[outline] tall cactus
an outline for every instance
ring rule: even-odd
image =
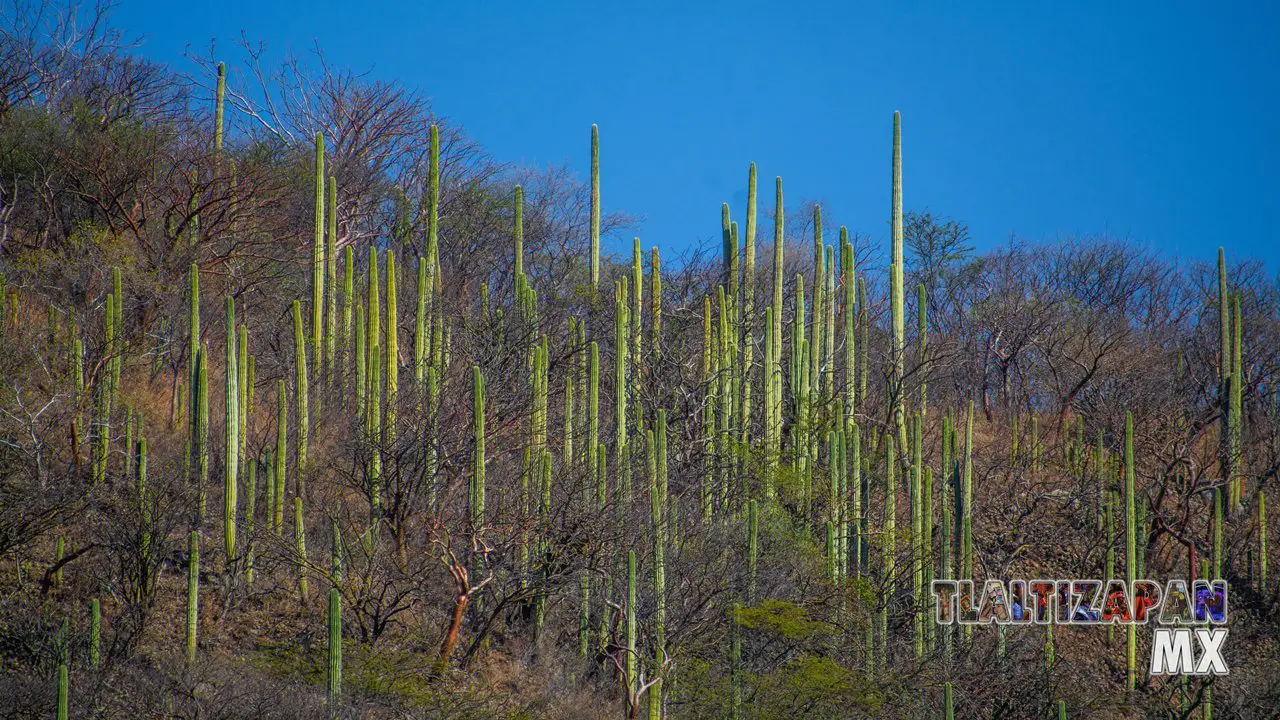
[[[769,408],[766,421],[768,435],[766,453],[772,474],[776,474],[781,453],[782,433],[782,390],[781,357],[783,345],[783,299],[785,235],[785,224],[782,179],[777,176],[775,183],[774,236],[772,279],[771,326],[768,330],[772,344],[772,355],[766,371],[766,383],[769,387]],[[766,481],[770,492],[766,495],[771,498],[775,477],[769,476]]]
[[[756,321],[755,316],[755,281],[756,247],[755,243],[756,223],[756,188],[757,184],[755,163],[749,166],[747,210],[743,241],[743,260],[741,298],[738,316],[741,339],[741,345],[739,422],[741,429],[740,444],[745,448],[749,446],[751,434],[751,414],[755,361],[754,354]]]
[[[386,257],[386,301],[385,358],[382,364],[386,379],[384,435],[383,442],[386,447],[393,446],[396,438],[399,364],[397,278],[395,254],[394,250],[388,249]]]
[[[336,714],[336,707],[341,694],[342,672],[342,634],[341,603],[339,590],[335,587],[330,589],[328,607],[328,640],[327,693],[331,716]]]
[[[1232,313],[1231,372],[1228,384],[1228,416],[1230,423],[1227,440],[1229,457],[1229,479],[1231,483],[1232,499],[1229,508],[1234,512],[1243,502],[1243,477],[1241,472],[1243,441],[1243,423],[1244,419],[1242,393],[1244,376],[1242,350],[1242,321],[1240,301],[1240,294],[1236,293],[1232,299]]]
[[[192,464],[192,457],[197,451],[197,401],[198,385],[197,364],[201,346],[200,308],[199,293],[199,266],[193,262],[189,271],[189,329],[188,352],[188,392],[189,400],[188,423],[189,427],[188,446],[192,455],[187,458],[188,481],[194,483],[196,469]]]
[[[196,513],[196,526],[202,526],[205,518],[210,455],[208,439],[209,431],[208,347],[202,343],[196,355],[195,384],[192,390],[192,406],[194,413],[194,429],[193,454],[196,465],[197,506]]]
[[[115,344],[115,304],[114,295],[108,293],[104,306],[104,347],[107,354],[105,376],[95,383],[95,401],[93,427],[94,438],[92,449],[92,477],[95,485],[102,483],[105,478],[110,444],[110,417],[114,390],[112,386],[115,366],[114,350]]]
[[[296,444],[297,458],[295,467],[296,473],[296,491],[299,496],[304,493],[306,476],[308,467],[309,421],[309,402],[307,351],[305,345],[300,301],[294,300],[292,305],[294,324],[295,350],[295,385],[294,389],[296,408]]]
[[[600,188],[599,153],[599,130],[597,125],[593,124],[591,139],[590,181],[591,187],[590,210],[590,278],[592,290],[597,290],[599,285],[600,267],[600,233],[601,211]]]
[[[477,364],[473,369],[473,433],[474,437],[469,495],[470,522],[474,531],[483,527],[485,518],[485,472],[486,468],[485,449],[485,411],[486,405],[484,379],[480,368]]]
[[[641,372],[643,368],[642,341],[643,298],[643,255],[641,249],[640,240],[637,236],[633,241],[633,257],[630,290],[631,288],[629,317],[630,331],[629,345],[631,373],[633,377],[633,384],[638,385]],[[639,417],[637,413],[637,433],[643,433],[639,423]],[[638,387],[634,387],[631,392],[638,392]]]
[[[419,387],[420,391],[425,389],[426,374],[429,352],[428,288],[428,270],[423,256],[417,256],[417,300],[415,318],[414,347],[414,378]]]
[[[101,661],[101,607],[99,598],[95,597],[90,602],[90,641],[88,655],[89,664],[92,669],[98,669]]]
[[[68,720],[69,714],[69,674],[70,656],[68,620],[64,617],[57,641],[58,659],[59,663],[56,690],[56,710],[58,720]]]
[[[856,368],[856,349],[857,345],[855,321],[856,297],[856,262],[853,245],[848,238],[847,230],[841,228],[840,264],[843,311],[844,359],[845,373],[844,381],[845,385],[844,399],[845,425],[851,423],[855,413],[857,396]]]
[[[221,152],[223,148],[224,132],[224,102],[226,83],[226,72],[225,63],[219,61],[217,68],[215,99],[215,115],[214,148],[216,152]]]
[[[666,656],[666,611],[665,548],[667,532],[667,495],[666,479],[667,467],[666,444],[666,410],[658,409],[655,419],[655,430],[650,430],[650,454],[654,459],[650,481],[651,511],[653,527],[653,589],[655,601],[654,622],[654,671],[657,676],[649,692],[649,717],[653,720],[660,720],[662,716],[663,694],[663,681],[660,674]]]
[[[614,404],[615,424],[615,470],[619,479],[618,487],[619,499],[618,512],[620,516],[629,509],[629,502],[631,498],[630,467],[628,460],[628,436],[627,413],[628,381],[628,339],[629,329],[628,282],[625,276],[615,286],[615,369],[614,378],[615,400]]]
[[[325,285],[326,307],[324,315],[325,325],[325,359],[324,366],[328,380],[327,385],[331,388],[336,388],[338,384],[338,377],[341,371],[337,356],[337,246],[337,189],[335,177],[329,176],[328,183],[327,223],[325,258],[327,280]]]
[[[813,210],[814,267],[812,285],[812,305],[809,340],[808,344],[809,350],[808,376],[811,405],[820,408],[823,389],[821,370],[822,366],[824,342],[823,336],[825,315],[824,298],[826,257],[820,206],[815,204]],[[815,418],[810,418],[810,422],[816,425]]]
[[[383,452],[380,395],[376,390],[370,395],[365,427],[365,436],[370,446],[368,473],[370,488],[370,525],[376,527],[382,515],[381,501],[382,497],[382,456]],[[370,370],[372,378],[379,376],[382,357],[376,345],[371,348],[372,364]]]
[[[904,400],[904,356],[905,350],[903,273],[904,269],[903,248],[903,224],[900,114],[895,110],[893,120],[891,199],[891,256],[890,279],[892,342],[891,348],[892,370],[891,392],[894,420],[900,442],[905,445],[906,431]]]
[[[1136,526],[1135,479],[1133,440],[1133,416],[1131,412],[1126,412],[1124,436],[1124,487],[1126,562],[1126,580],[1128,587],[1132,587],[1136,577],[1137,560],[1136,549],[1137,530]],[[1127,665],[1126,682],[1129,692],[1136,688],[1136,625],[1127,624]]]
[[[866,525],[862,500],[862,459],[860,426],[851,422],[847,436],[846,450],[847,477],[849,477],[849,490],[848,494],[851,505],[849,513],[852,523],[849,554],[852,559],[854,576],[861,576],[863,567],[863,537],[866,532]]]
[[[256,522],[257,470],[259,463],[257,459],[249,459],[247,463],[246,498],[244,518],[245,526],[244,560],[245,576],[246,583],[252,584],[255,576],[254,545]]]
[[[226,299],[226,319],[224,405],[225,410],[224,427],[224,546],[227,567],[229,571],[236,556],[236,540],[238,480],[238,464],[241,447],[239,439],[239,402],[237,336],[234,299],[228,295]]]
[[[894,439],[892,433],[884,436],[885,464],[884,512],[882,562],[884,588],[880,602],[880,642],[878,648],[880,655],[878,665],[882,668],[886,667],[888,639],[888,622],[889,606],[895,594],[896,550],[896,504],[897,484],[895,478],[895,468],[897,461],[894,452]]]
[[[314,142],[315,155],[314,178],[314,231],[312,249],[313,276],[312,281],[311,330],[311,356],[314,361],[314,371],[319,378],[323,365],[323,328],[322,324],[326,281],[325,240],[325,141],[322,133],[317,131]]]
[[[200,537],[198,530],[192,530],[189,535],[188,544],[188,561],[186,611],[185,657],[188,665],[194,663],[196,653],[199,616],[199,584],[200,580],[199,561]]]
[[[438,241],[441,174],[440,173],[440,142],[438,125],[432,124],[429,132],[428,187],[427,248],[426,259],[429,285],[428,292],[429,297],[440,292],[438,278],[439,264]],[[428,307],[428,316],[433,308]]]
[[[927,301],[925,284],[921,283],[917,287],[917,307],[919,355],[920,372],[926,378],[928,374],[927,349],[928,334],[927,329]],[[919,401],[920,413],[922,417],[927,415],[928,400],[927,383],[922,378],[919,389]]]
[[[356,415],[357,423],[366,422],[366,415],[368,399],[368,366],[367,349],[368,343],[365,336],[366,327],[364,307],[362,303],[358,303],[355,311],[354,352],[354,380],[356,396]]]
[[[1267,532],[1266,501],[1265,491],[1259,490],[1257,497],[1258,548],[1259,562],[1259,576],[1258,589],[1265,594],[1268,589],[1268,555]]]
[[[367,324],[365,334],[366,356],[366,402],[372,406],[374,393],[380,395],[383,386],[380,372],[373,370],[374,359],[379,354],[374,350],[383,346],[382,342],[380,296],[380,276],[377,249],[371,246],[369,250],[366,285],[367,301],[365,310]]]
[[[625,661],[625,681],[627,685],[629,698],[636,698],[639,686],[637,641],[638,643],[638,614],[637,558],[635,550],[629,550],[627,564],[627,585],[625,635],[626,656]]]
[[[343,311],[340,344],[342,355],[337,371],[338,378],[336,382],[343,397],[347,396],[350,382],[348,372],[352,362],[350,344],[352,340],[352,329],[354,309],[354,249],[348,244],[344,249],[343,296]]]
[[[287,400],[287,388],[284,380],[280,379],[277,383],[277,434],[276,438],[274,479],[275,489],[273,531],[278,537],[282,532],[283,528],[284,499],[287,479],[287,462],[288,446],[287,437],[288,423]]]
[[[309,593],[309,586],[307,564],[307,557],[306,538],[303,509],[303,503],[301,495],[295,495],[294,500],[294,541],[298,576],[297,581],[301,600],[306,603]]]

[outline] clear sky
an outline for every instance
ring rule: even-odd
[[[422,90],[439,113],[462,126],[499,160],[541,166],[567,164],[587,177],[590,123],[600,124],[603,203],[644,218],[638,231],[646,247],[685,248],[718,238],[721,201],[743,217],[747,164],[755,160],[761,173],[761,212],[772,206],[772,176],[783,176],[789,209],[806,200],[825,200],[832,220],[882,239],[887,231],[891,116],[903,112],[904,204],[967,222],[980,249],[1015,235],[1036,240],[1105,232],[1182,258],[1211,260],[1219,244],[1234,258],[1261,257],[1273,271],[1280,267],[1280,5],[1272,2],[895,2],[810,4],[792,2],[588,3],[526,2],[254,2],[230,0],[202,4],[121,0],[114,22],[128,33],[144,35],[143,53],[182,68],[184,49],[205,50],[212,39],[229,50],[242,31],[275,51],[307,52],[317,40],[330,60]]]

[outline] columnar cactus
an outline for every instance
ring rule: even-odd
[[[104,307],[104,344],[107,354],[107,368],[105,376],[95,384],[95,402],[93,426],[94,439],[92,449],[92,474],[94,485],[99,484],[105,479],[110,440],[110,415],[114,391],[112,387],[115,363],[113,353],[115,342],[115,306],[114,295],[108,294]]]
[[[596,341],[590,343],[587,409],[587,433],[585,453],[587,461],[587,479],[588,483],[597,478],[604,479],[598,467],[598,451],[602,446],[600,442],[599,405],[599,348]],[[598,510],[602,510],[606,499],[606,489],[601,485],[597,491]]]
[[[69,671],[70,657],[68,620],[64,617],[57,642],[59,663],[56,696],[57,716],[58,720],[67,720],[69,716]]]
[[[899,112],[895,111],[893,121],[891,197],[891,251],[892,263],[890,267],[891,322],[892,326],[891,354],[892,366],[891,393],[894,420],[899,440],[906,447],[906,427],[904,403],[904,356],[905,350],[903,273],[904,269],[903,250],[903,222],[901,156],[901,129]]]
[[[776,478],[779,461],[777,450],[778,443],[776,438],[779,426],[774,422],[777,411],[773,376],[777,361],[777,350],[773,338],[774,307],[770,306],[765,308],[764,357],[764,376],[763,383],[765,438],[764,496],[767,501],[771,501],[775,498]]]
[[[311,356],[314,361],[314,371],[317,377],[321,376],[323,361],[322,325],[326,278],[325,243],[325,143],[323,133],[317,132],[315,136],[314,199],[314,231],[312,249],[313,276],[312,282],[311,327]]]
[[[473,367],[473,432],[474,436],[472,462],[472,472],[470,482],[469,497],[470,520],[473,531],[483,527],[485,518],[485,471],[486,467],[485,452],[485,417],[486,407],[484,381],[479,365]]]
[[[870,324],[868,320],[868,304],[865,277],[858,277],[858,295],[859,323],[861,334],[857,349],[859,356],[858,363],[857,396],[865,399],[867,390],[867,381],[869,372],[868,351],[870,340]]]
[[[631,373],[633,377],[633,384],[638,384],[643,367],[642,342],[643,295],[644,282],[643,277],[643,256],[640,244],[640,240],[637,236],[633,241],[633,252],[630,288],[630,308],[629,312],[630,330],[629,344]],[[637,432],[642,434],[643,430],[639,422],[639,415],[637,414]],[[631,392],[637,392],[639,388],[633,388]]]
[[[366,403],[373,404],[372,395],[381,393],[383,385],[380,373],[373,370],[374,359],[379,354],[373,349],[382,347],[380,296],[380,277],[376,247],[370,246],[369,251],[366,286],[367,297],[366,308],[366,318],[367,324],[365,336],[366,352]]]
[[[627,415],[628,378],[627,361],[628,356],[629,308],[627,300],[628,296],[628,282],[625,276],[615,287],[615,372],[614,380],[615,396],[614,408],[615,414],[615,470],[619,478],[618,488],[619,496],[618,512],[621,516],[629,507],[631,493]]]
[[[287,480],[287,458],[288,450],[287,435],[288,423],[287,400],[287,389],[284,379],[279,379],[277,385],[277,428],[276,446],[274,460],[275,464],[274,477],[275,490],[273,531],[278,537],[283,530],[284,499]]]
[[[196,462],[197,508],[196,521],[198,526],[203,525],[205,517],[210,455],[208,439],[209,429],[208,349],[203,343],[197,353],[196,372],[196,383],[193,389],[193,399],[192,404],[195,420],[193,454]]]
[[[349,245],[344,248],[343,294],[343,311],[340,345],[342,357],[336,371],[338,376],[337,383],[343,398],[348,395],[349,381],[348,369],[352,359],[350,344],[352,340],[352,329],[354,306],[354,249]]]
[[[754,356],[756,319],[755,314],[755,271],[756,256],[755,237],[757,220],[756,193],[757,182],[755,163],[749,166],[747,212],[743,242],[744,252],[739,323],[742,339],[741,349],[740,384],[741,396],[739,418],[742,431],[740,441],[744,448],[748,446],[750,440],[752,391],[755,361]]]
[[[1266,500],[1265,491],[1259,490],[1257,498],[1258,547],[1259,563],[1259,582],[1258,587],[1261,592],[1266,593],[1268,587],[1268,556],[1267,533]]]
[[[812,405],[820,406],[823,387],[821,373],[824,343],[823,337],[825,310],[823,305],[825,282],[825,250],[820,205],[814,205],[813,213],[814,264],[812,286],[812,304],[810,328],[808,342],[810,354],[808,366],[809,382],[809,391]],[[810,422],[816,426],[815,418],[810,418]]]
[[[438,274],[439,270],[438,237],[439,225],[440,187],[441,182],[440,167],[440,142],[438,126],[434,124],[430,126],[429,137],[428,185],[427,250],[426,256],[429,286],[427,295],[439,294]]]
[[[215,97],[215,118],[214,145],[215,151],[221,152],[223,148],[224,130],[224,104],[226,73],[224,62],[219,62],[217,66],[217,73]]]
[[[380,393],[374,391],[370,396],[365,428],[365,435],[370,446],[368,472],[370,487],[370,525],[376,528],[381,517],[382,475],[382,435]],[[376,344],[371,350],[372,356],[371,375],[376,378],[379,374],[382,360]]]
[[[1137,563],[1136,546],[1137,528],[1136,524],[1135,479],[1133,442],[1133,416],[1131,412],[1126,412],[1124,438],[1124,487],[1126,562],[1126,581],[1131,588],[1136,578]],[[1126,626],[1128,642],[1127,647],[1127,687],[1132,692],[1136,686],[1136,625],[1130,624]]]
[[[894,452],[894,440],[891,433],[884,436],[885,464],[884,513],[882,563],[884,588],[880,602],[880,633],[881,641],[878,647],[880,658],[878,664],[881,668],[885,667],[888,637],[888,621],[889,607],[894,595],[896,564],[896,493],[895,466],[897,462]]]
[[[366,419],[368,387],[368,378],[367,343],[365,338],[366,326],[363,303],[357,305],[355,315],[355,342],[354,357],[355,361],[354,378],[356,394],[356,413],[357,423],[364,423]]]
[[[591,191],[590,208],[590,277],[592,290],[597,290],[599,285],[600,267],[599,253],[600,249],[600,230],[601,212],[600,189],[599,152],[599,134],[598,125],[592,124],[590,174]]]
[[[297,581],[301,600],[305,603],[309,594],[306,539],[303,510],[303,503],[301,495],[294,495],[294,539],[298,576]]]
[[[654,629],[654,671],[658,676],[649,692],[649,717],[653,720],[660,720],[662,713],[663,686],[660,674],[666,653],[666,624],[665,544],[668,531],[667,527],[666,448],[666,410],[658,410],[655,419],[656,433],[650,429],[650,453],[655,459],[652,465],[653,472],[650,479],[651,512],[653,525],[653,589],[655,600]]]
[[[782,379],[780,363],[783,345],[783,298],[785,237],[784,232],[785,223],[782,180],[779,176],[775,180],[775,196],[772,299],[770,307],[772,314],[769,330],[773,353],[766,370],[766,383],[769,388],[769,407],[766,418],[768,434],[766,452],[773,473],[767,479],[768,497],[772,499],[772,489],[776,480],[776,473],[781,455],[782,415]]]
[[[656,358],[660,355],[660,346],[662,327],[661,300],[662,290],[660,253],[658,247],[651,247],[650,273],[650,306],[651,310],[650,337],[651,354]]]
[[[342,634],[341,603],[339,590],[335,587],[330,589],[328,607],[328,652],[327,679],[327,695],[331,714],[334,714],[341,694],[342,672]]]
[[[226,319],[224,405],[225,410],[224,425],[224,547],[227,567],[229,571],[236,556],[236,539],[238,480],[238,464],[241,448],[239,438],[239,402],[237,336],[235,321],[234,299],[228,295],[226,299]]]
[[[909,485],[910,515],[910,542],[913,600],[917,610],[913,615],[915,657],[918,663],[924,655],[925,614],[918,609],[925,602],[923,562],[924,558],[923,529],[923,505],[925,501],[923,494],[923,469],[921,459],[921,422],[918,414],[913,414],[910,423],[910,438],[912,442],[910,450],[911,462],[908,479]]]
[[[101,608],[99,598],[95,597],[90,602],[90,641],[88,654],[89,664],[92,669],[98,669],[101,661]]]
[[[836,279],[835,266],[836,260],[834,247],[826,246],[824,253],[824,271],[825,287],[823,291],[823,320],[822,373],[821,397],[825,416],[830,415],[831,401],[837,397],[835,389],[835,374],[834,370],[835,360]],[[847,235],[847,229],[840,227],[841,236]]]
[[[856,363],[856,353],[857,345],[855,321],[856,313],[856,261],[852,244],[846,232],[842,227],[840,257],[841,284],[843,307],[842,313],[844,342],[845,391],[844,396],[845,425],[851,423],[855,413],[857,396]]]
[[[111,403],[107,407],[114,407],[119,397],[122,370],[125,359],[125,339],[123,329],[124,312],[123,305],[124,298],[121,269],[117,266],[112,269],[113,285],[113,292],[109,299],[114,298],[113,326],[111,340],[108,345],[112,359],[110,364],[111,382]]]
[[[395,255],[394,250],[388,250],[386,260],[386,321],[383,371],[386,377],[385,415],[383,444],[387,447],[393,446],[396,438],[399,363],[397,278]]]
[[[428,303],[428,273],[426,264],[422,256],[417,257],[417,301],[415,319],[414,346],[414,378],[421,392],[425,387],[426,373],[428,356],[429,340],[428,330],[429,324],[427,311]]]
[[[245,579],[247,584],[252,584],[254,580],[254,541],[256,520],[257,470],[259,463],[256,459],[247,460],[247,476],[245,512],[244,516],[245,530],[244,557]]]
[[[188,544],[188,566],[187,581],[185,656],[188,665],[194,663],[196,654],[199,612],[199,584],[200,580],[199,561],[200,537],[198,530],[192,530],[189,535]]]
[[[305,480],[308,467],[309,409],[308,369],[306,347],[304,342],[303,325],[300,301],[294,300],[292,304],[295,335],[295,392],[297,434],[296,443],[297,458],[296,463],[296,493],[302,495],[305,489]]]
[[[926,288],[924,284],[917,284],[917,302],[919,357],[921,375],[927,377],[927,342],[928,338],[927,325],[927,305]],[[920,413],[922,417],[927,415],[928,400],[927,383],[921,379],[919,391]]]
[[[628,554],[627,567],[627,583],[625,637],[626,655],[625,663],[626,673],[625,681],[627,685],[629,698],[636,698],[639,686],[637,640],[638,642],[638,620],[637,611],[638,607],[637,562],[635,550],[630,550]]]
[[[274,534],[276,527],[275,523],[276,511],[276,489],[275,456],[271,449],[266,449],[263,461],[263,470],[265,477],[264,499],[266,503],[264,516],[266,523],[266,531]]]
[[[861,576],[863,568],[863,537],[866,532],[866,524],[862,499],[862,467],[861,434],[859,426],[855,423],[850,423],[847,439],[847,453],[846,458],[847,470],[846,477],[849,477],[849,486],[847,494],[851,503],[849,514],[851,521],[850,539],[851,545],[849,553],[852,560],[854,576]]]
[[[1228,384],[1228,416],[1230,424],[1227,440],[1229,457],[1229,478],[1231,482],[1232,501],[1229,507],[1233,511],[1242,505],[1243,493],[1243,478],[1241,473],[1243,440],[1243,425],[1244,419],[1242,393],[1244,376],[1242,352],[1242,320],[1240,302],[1240,293],[1233,295],[1232,307],[1233,313],[1231,355],[1232,360],[1231,373]]]
[[[325,287],[326,307],[324,314],[325,326],[324,338],[325,342],[325,359],[324,366],[328,380],[327,384],[331,389],[337,386],[337,378],[341,371],[337,356],[337,190],[335,177],[329,176],[328,184],[327,225],[325,258],[327,279]]]
[[[715,360],[717,356],[716,345],[712,322],[711,300],[709,296],[705,296],[703,306],[703,350],[701,379],[704,390],[701,424],[702,443],[705,449],[702,485],[700,491],[703,523],[710,522],[712,514],[716,467],[715,445],[717,441],[715,417],[716,413],[715,401],[717,377]]]

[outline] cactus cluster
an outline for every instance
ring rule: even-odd
[[[664,294],[661,256],[634,239],[628,263],[602,263],[598,128],[592,127],[587,301],[561,325],[548,319],[550,304],[571,302],[540,284],[542,246],[526,239],[525,189],[513,187],[509,278],[496,272],[481,286],[446,297],[440,245],[440,138],[430,128],[424,246],[371,244],[358,269],[355,248],[339,239],[337,178],[326,174],[325,136],[315,134],[311,300],[293,299],[287,308],[293,339],[267,365],[271,333],[253,334],[265,371],[250,352],[250,306],[223,288],[223,353],[211,358],[202,328],[201,267],[189,267],[186,342],[173,357],[186,410],[180,478],[187,493],[185,662],[198,671],[202,542],[220,529],[206,518],[206,502],[222,499],[222,553],[208,562],[206,595],[221,600],[280,573],[295,588],[300,610],[317,616],[327,586],[327,702],[334,717],[343,707],[343,613],[362,622],[387,537],[396,538],[395,573],[412,574],[405,535],[419,532],[458,585],[451,630],[476,635],[465,662],[485,648],[487,625],[506,612],[526,623],[538,653],[557,638],[546,630],[564,596],[578,622],[573,644],[585,662],[610,669],[629,716],[663,720],[681,693],[679,643],[688,578],[669,572],[688,552],[681,530],[693,527],[715,538],[720,576],[697,579],[715,585],[724,636],[715,650],[727,676],[726,715],[747,718],[765,633],[743,619],[764,608],[776,579],[761,575],[762,558],[789,542],[821,558],[821,584],[832,589],[832,616],[865,634],[856,647],[868,682],[883,681],[900,662],[947,671],[957,654],[975,649],[974,629],[932,623],[934,579],[980,579],[986,527],[975,526],[976,481],[1000,471],[1036,479],[1062,469],[1087,489],[1081,522],[1101,534],[1100,572],[1134,581],[1156,560],[1159,503],[1140,486],[1133,413],[1125,414],[1120,453],[1109,452],[1102,428],[1091,454],[1081,419],[1044,425],[1036,408],[1011,409],[1008,448],[995,459],[975,454],[975,399],[950,404],[937,360],[946,347],[924,283],[915,290],[915,343],[907,348],[900,117],[894,113],[890,177],[890,254],[884,328],[878,325],[848,228],[826,245],[821,206],[809,208],[812,247],[787,259],[782,179],[776,179],[770,286],[757,270],[757,168],[748,167],[745,222],[740,226],[727,203],[720,208],[723,255],[714,279],[694,288],[691,308]],[[154,578],[162,561],[154,472],[141,414],[120,400],[128,353],[122,272],[116,269],[101,309],[101,360],[89,374],[79,328],[58,341],[58,358],[66,357],[75,463],[81,461],[81,403],[89,407],[90,485],[116,478],[119,435],[124,432],[123,476],[134,481],[142,563]],[[1230,292],[1224,253],[1218,256],[1220,471],[1205,524],[1212,576],[1229,574],[1226,522],[1256,522],[1254,583],[1269,588],[1266,493],[1247,494],[1242,294]],[[308,523],[333,527],[330,569],[308,558]],[[1043,637],[1044,670],[1052,675],[1070,647],[1049,623]],[[1138,692],[1138,627],[1127,625],[1124,681],[1129,692]],[[221,440],[210,443],[209,374],[223,381]],[[90,668],[102,664],[102,605],[91,603]],[[674,333],[701,320],[701,343],[692,353],[673,341]],[[68,714],[68,653],[62,652],[58,680],[58,716]],[[479,592],[503,572],[515,578],[511,598]],[[224,71],[219,65],[216,146],[221,150]],[[661,390],[661,373],[690,378],[679,394]],[[576,558],[585,537],[601,538],[599,557]],[[57,537],[54,584],[61,591],[65,540]],[[953,683],[942,683],[942,713],[955,717]],[[449,668],[451,641],[445,638],[433,678]],[[275,381],[274,412],[254,391]],[[343,546],[343,524],[358,526],[359,545]],[[515,550],[507,557],[489,546],[503,532]],[[505,365],[486,354],[493,347],[516,348]],[[1009,659],[1003,627],[995,641],[997,662]],[[411,267],[404,315],[400,295],[404,264]],[[411,356],[401,356],[401,329],[411,334]],[[221,491],[209,484],[210,467],[223,474]],[[360,500],[359,520],[344,513],[353,498]],[[1116,549],[1118,515],[1123,526],[1123,556]],[[612,307],[599,288],[613,281]],[[601,353],[614,367],[601,379]],[[427,500],[406,512],[417,491]],[[613,414],[602,436],[601,411]],[[461,518],[449,516],[454,493]]]

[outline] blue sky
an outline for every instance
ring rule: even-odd
[[[1011,234],[1034,240],[1105,233],[1189,260],[1212,259],[1219,244],[1234,258],[1259,257],[1274,271],[1280,258],[1280,3],[1103,2],[939,3],[662,3],[353,2],[175,4],[150,0],[121,0],[114,22],[128,33],[144,35],[143,53],[182,68],[185,48],[201,51],[213,40],[230,52],[241,31],[276,51],[307,52],[317,40],[330,60],[417,88],[500,160],[539,166],[568,164],[586,178],[591,122],[601,126],[603,203],[645,218],[638,231],[646,247],[685,248],[718,238],[720,202],[729,200],[738,219],[744,210],[747,164],[755,160],[761,172],[761,211],[772,206],[772,176],[783,176],[789,209],[808,199],[827,202],[829,219],[881,239],[887,230],[891,117],[895,109],[903,112],[904,204],[966,222],[980,248],[1004,242]]]

